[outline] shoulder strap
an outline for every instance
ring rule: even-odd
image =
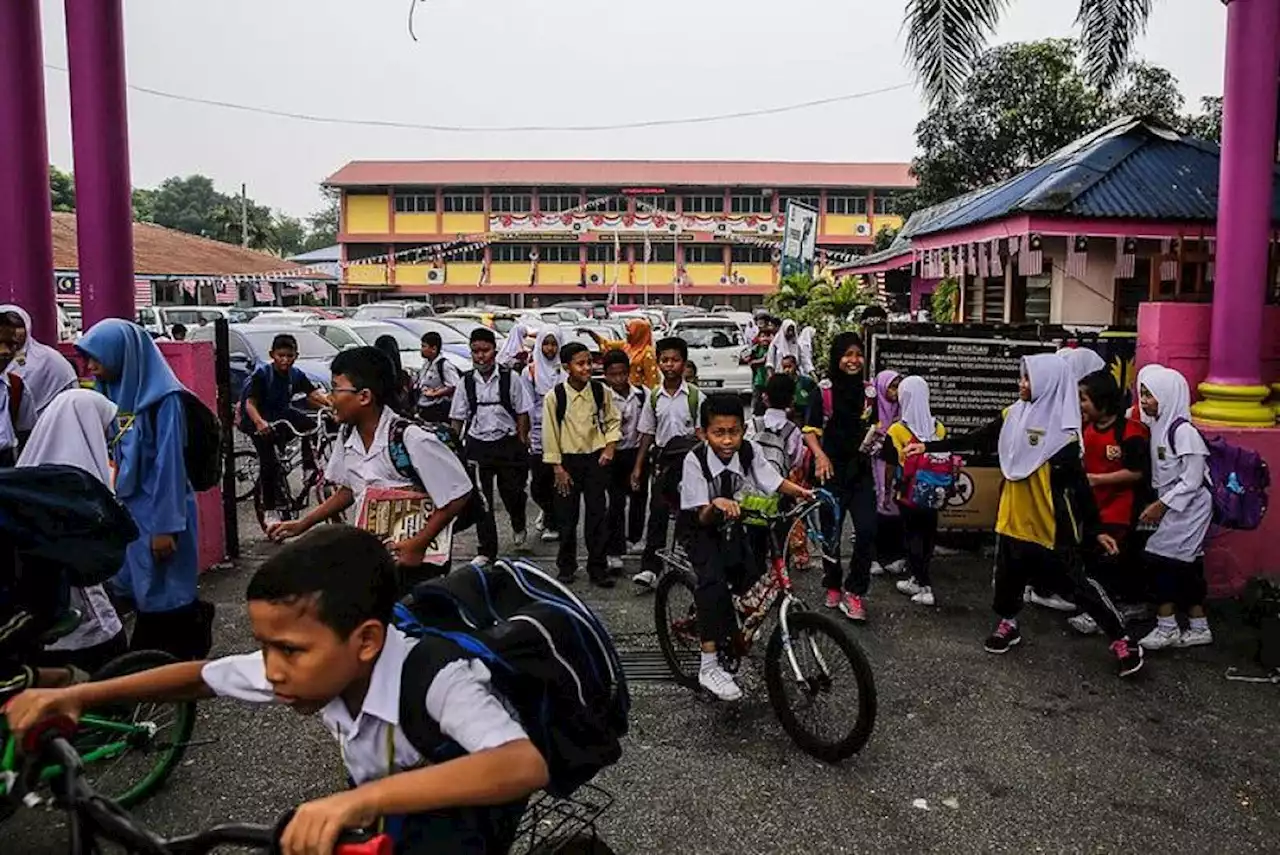
[[[699,443],[692,451],[699,463],[703,474],[706,480],[712,487],[713,492],[716,488],[715,480],[711,472],[709,467],[708,452],[708,448],[705,443]]]
[[[511,370],[504,368],[499,368],[499,398],[501,406],[505,409],[514,420],[517,416],[513,403],[511,385],[512,387],[513,377]]]
[[[754,458],[754,450],[751,441],[744,441],[739,449],[739,456],[742,469],[745,477],[750,475]]]
[[[832,388],[828,386],[821,389],[821,393],[824,418],[824,422],[831,418],[834,409]]]
[[[24,383],[21,377],[15,373],[10,373],[8,383],[8,409],[12,429],[16,432],[20,417],[22,398],[24,394]]]
[[[422,480],[414,468],[405,443],[405,432],[413,424],[410,420],[399,417],[393,420],[388,433],[387,450],[390,461],[397,473],[403,478],[410,481],[418,491],[425,492]]]
[[[475,371],[473,369],[465,373],[463,379],[464,391],[469,405],[469,409],[472,417],[475,417],[478,404],[477,399],[477,393]]]
[[[687,385],[687,397],[690,416],[695,429],[697,429],[699,422],[699,412],[700,392],[698,386]]]
[[[643,388],[633,387],[633,396],[639,405],[643,406],[645,402],[645,392]]]
[[[567,410],[567,393],[562,382],[554,387],[556,420],[559,425],[563,425]]]
[[[1166,440],[1170,450],[1176,454],[1175,441],[1177,431],[1180,426],[1190,423],[1184,418],[1178,417],[1171,422],[1167,431]]]
[[[600,382],[593,379],[589,381],[591,388],[598,417],[603,422],[605,406],[605,392],[604,385]]]

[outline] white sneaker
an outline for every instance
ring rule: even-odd
[[[875,576],[882,576],[885,572],[884,567],[877,561],[873,561],[870,567],[870,575]]]
[[[634,556],[643,555],[645,548],[645,544],[642,542],[629,543],[626,550],[626,555]]]
[[[905,559],[900,559],[884,566],[884,571],[887,573],[896,575],[904,573],[906,569],[906,563]]]
[[[1048,597],[1044,597],[1038,594],[1032,589],[1027,589],[1030,590],[1028,602],[1046,608],[1053,610],[1067,612],[1074,612],[1077,607],[1056,593]]]
[[[731,675],[724,670],[720,665],[711,666],[701,668],[699,674],[699,684],[719,700],[726,701],[736,701],[742,697],[742,690],[736,683]]]
[[[623,569],[623,561],[621,557],[611,555],[607,557],[607,566],[610,571],[618,571]]]
[[[277,511],[264,511],[263,516],[264,525],[268,528],[282,522],[282,515]]]
[[[896,589],[901,593],[908,596],[913,597],[921,592],[924,588],[916,583],[915,579],[910,578],[901,580],[896,583]]]
[[[486,567],[490,564],[490,560],[487,556],[477,555],[470,561],[470,566],[476,569],[482,569]]]
[[[513,533],[513,549],[520,550],[525,548],[527,543],[527,535],[524,530]]]
[[[930,587],[924,587],[917,593],[911,597],[911,602],[915,604],[928,607],[932,607],[936,605],[935,597]]]
[[[1071,628],[1082,635],[1090,635],[1095,634],[1099,631],[1099,627],[1094,619],[1086,613],[1082,613],[1068,618],[1068,623]]]
[[[558,532],[554,531],[543,531],[540,537],[540,541],[545,543],[556,542],[558,541],[560,537]]]
[[[1213,638],[1211,630],[1207,627],[1203,629],[1195,629],[1189,628],[1183,631],[1180,636],[1176,646],[1180,648],[1209,645],[1213,643]]]
[[[1179,646],[1182,634],[1178,627],[1167,628],[1158,624],[1155,628],[1139,641],[1139,645],[1146,650],[1159,650]]]
[[[656,585],[657,577],[653,571],[643,570],[634,575],[632,578],[633,583],[641,587],[652,589]]]
[[[544,512],[539,512],[536,517],[533,523],[534,530],[540,533],[546,530],[545,521],[545,516]]]

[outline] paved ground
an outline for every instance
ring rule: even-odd
[[[855,630],[875,668],[881,709],[875,732],[864,753],[840,767],[823,766],[796,750],[775,723],[758,676],[748,675],[749,696],[735,708],[715,705],[666,683],[635,682],[632,729],[622,761],[598,780],[618,798],[600,825],[604,838],[621,853],[1089,852],[1280,852],[1280,727],[1277,688],[1226,682],[1222,675],[1229,665],[1247,665],[1251,641],[1237,619],[1216,612],[1217,647],[1154,657],[1138,681],[1116,680],[1104,642],[1072,636],[1058,615],[1026,614],[1023,647],[1002,658],[983,653],[979,642],[989,630],[989,562],[973,555],[939,560],[939,610],[919,610],[879,580],[871,592],[871,623]],[[163,832],[189,830],[224,821],[268,821],[280,810],[343,785],[337,750],[316,719],[300,719],[286,709],[252,709],[225,701],[203,705],[195,737],[217,742],[194,747],[164,791],[138,810],[141,818]],[[252,541],[238,567],[208,575],[203,595],[218,605],[216,652],[244,651],[249,645],[242,595],[252,568],[271,546]],[[579,584],[627,649],[651,642],[653,599],[624,588],[602,592]],[[0,851],[36,854],[65,852],[65,838],[55,816],[27,811],[7,823]],[[813,601],[818,578],[808,573],[798,583]],[[536,552],[550,566],[549,549]]]

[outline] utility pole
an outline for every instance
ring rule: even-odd
[[[249,244],[248,229],[247,200],[247,195],[246,184],[242,182],[241,193],[241,218],[242,240],[242,247],[248,248]]]

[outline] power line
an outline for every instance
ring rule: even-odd
[[[344,125],[453,133],[597,132],[701,124],[779,114],[865,98],[911,88],[913,84],[909,82],[885,87],[778,106],[710,115],[680,118],[646,120],[612,124],[553,126],[455,126],[372,119],[356,119],[309,114],[185,95],[128,83],[129,90],[161,98],[237,111],[320,124]],[[67,68],[45,63],[45,69],[67,73]]]

